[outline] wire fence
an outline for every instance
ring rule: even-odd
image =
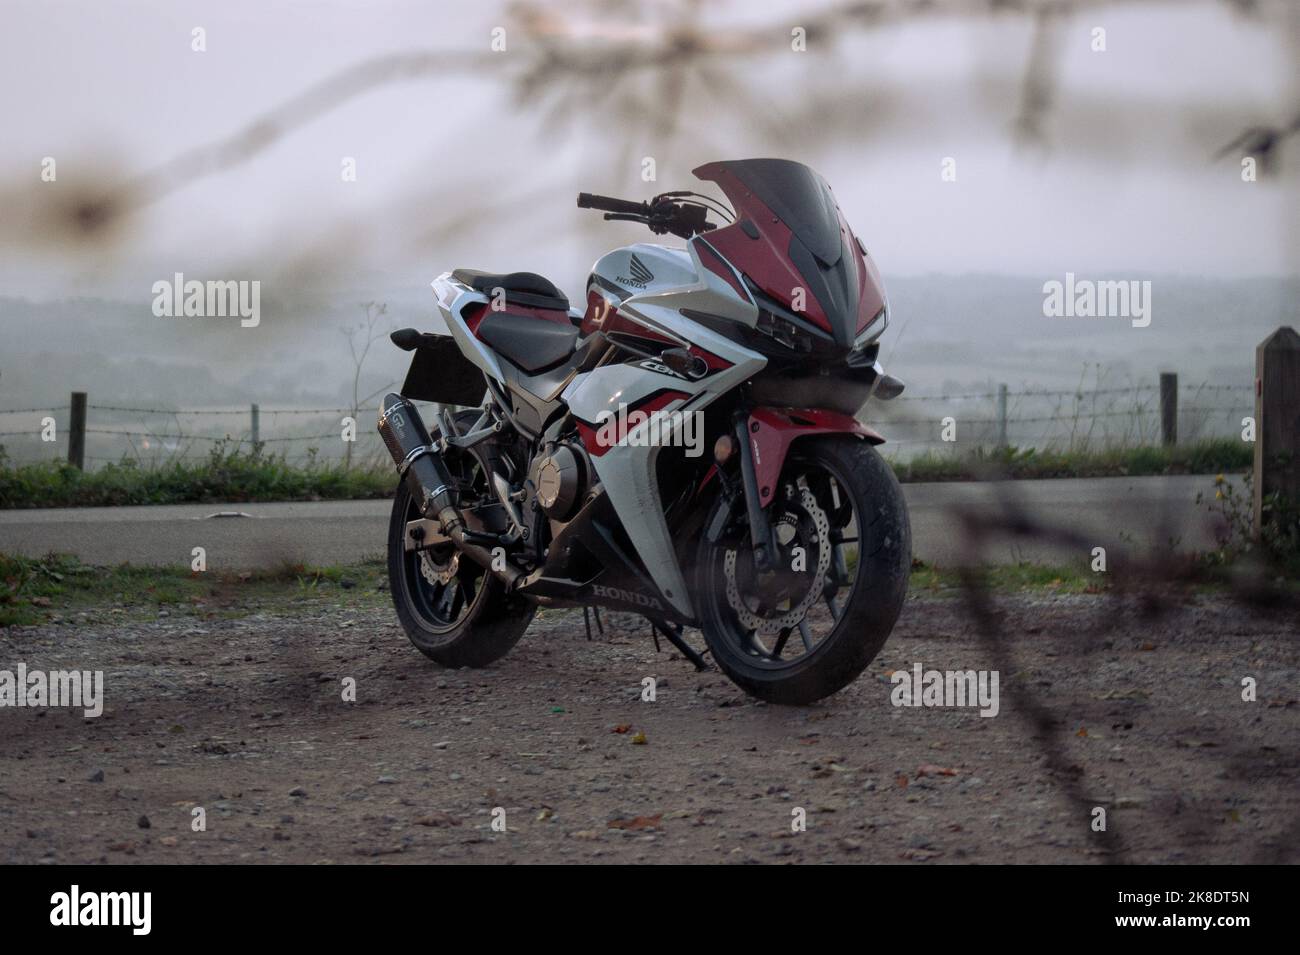
[[[1253,384],[1201,384],[1178,387],[1164,395],[1159,385],[1062,389],[999,389],[951,394],[904,394],[890,402],[872,403],[868,419],[885,433],[894,457],[906,458],[939,450],[1003,447],[1087,451],[1240,436],[1244,419],[1254,415]]]
[[[886,453],[898,460],[946,450],[965,451],[1003,446],[1063,450],[1095,450],[1152,445],[1168,440],[1169,412],[1157,384],[1117,387],[1011,390],[1004,386],[983,391],[902,395],[890,402],[873,401],[861,415],[887,435]],[[90,467],[127,460],[146,465],[206,458],[214,452],[259,449],[295,464],[338,463],[367,466],[388,461],[373,425],[376,407],[271,407],[175,408],[86,403],[83,458]],[[1172,417],[1178,442],[1240,435],[1244,419],[1254,414],[1253,384],[1202,384],[1178,387]],[[0,441],[10,462],[23,463],[68,455],[72,405],[0,409]]]
[[[191,461],[207,458],[214,452],[251,451],[255,448],[297,464],[349,462],[363,467],[379,461],[383,446],[373,427],[376,407],[311,407],[167,408],[87,403],[84,433],[84,459],[89,466],[128,461],[149,465],[178,460]],[[0,409],[0,442],[10,460],[18,463],[66,456],[72,427],[69,404],[39,408]]]

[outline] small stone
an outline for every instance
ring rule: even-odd
[[[461,826],[460,820],[444,812],[433,812],[415,820],[416,825],[428,827],[440,827]]]

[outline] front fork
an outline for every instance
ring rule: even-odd
[[[774,569],[777,547],[773,530],[761,503],[757,474],[755,449],[750,432],[751,427],[756,431],[758,427],[757,422],[751,425],[748,411],[738,410],[732,416],[733,430],[739,446],[742,489],[749,527],[755,568],[760,572]]]
[[[823,435],[849,435],[876,445],[885,442],[882,435],[848,415],[826,409],[806,408],[796,410],[771,407],[759,407],[734,411],[731,419],[734,437],[739,444],[741,486],[738,493],[733,487],[728,489],[732,505],[718,510],[720,515],[708,528],[709,540],[715,542],[720,539],[733,510],[736,497],[743,496],[755,566],[760,571],[775,570],[780,555],[773,529],[763,503],[775,499],[785,458],[792,444],[800,438]],[[894,381],[897,386],[891,396],[901,391],[901,383]],[[718,464],[720,476],[723,461]]]
[[[754,448],[751,443],[749,412],[743,409],[735,411],[732,417],[733,435],[739,454],[740,487],[736,487],[735,481],[727,476],[724,467],[730,455],[725,458],[719,453],[716,457],[716,474],[723,491],[724,506],[717,508],[711,521],[705,529],[705,535],[710,544],[717,544],[726,532],[739,499],[743,500],[753,553],[754,566],[759,572],[775,569],[777,546],[773,530],[761,503]]]

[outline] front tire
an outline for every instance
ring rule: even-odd
[[[757,698],[778,704],[806,705],[833,694],[855,680],[884,646],[904,603],[911,569],[911,534],[906,505],[896,476],[872,446],[858,439],[838,436],[804,440],[793,447],[782,474],[780,491],[768,510],[781,542],[780,572],[760,574],[754,568],[747,524],[741,507],[732,537],[713,544],[702,538],[697,565],[703,633],[717,664],[738,686]]]

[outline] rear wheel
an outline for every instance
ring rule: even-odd
[[[834,693],[853,681],[879,652],[892,629],[905,599],[911,563],[910,527],[904,499],[894,473],[873,448],[859,439],[835,437],[806,440],[796,445],[786,463],[776,497],[767,510],[779,543],[775,570],[757,571],[743,508],[733,522],[734,533],[713,545],[702,539],[698,564],[701,619],[705,637],[719,667],[740,687],[758,698],[782,704],[807,704]]]
[[[388,540],[388,564],[390,589],[398,617],[412,644],[425,655],[446,667],[484,667],[504,656],[523,635],[535,613],[535,605],[520,597],[507,595],[504,583],[477,564],[459,554],[451,543],[411,552],[404,548],[406,523],[421,516],[404,482],[398,486],[391,513]],[[487,490],[480,466],[471,458],[464,458],[468,471],[455,475],[476,490]]]

